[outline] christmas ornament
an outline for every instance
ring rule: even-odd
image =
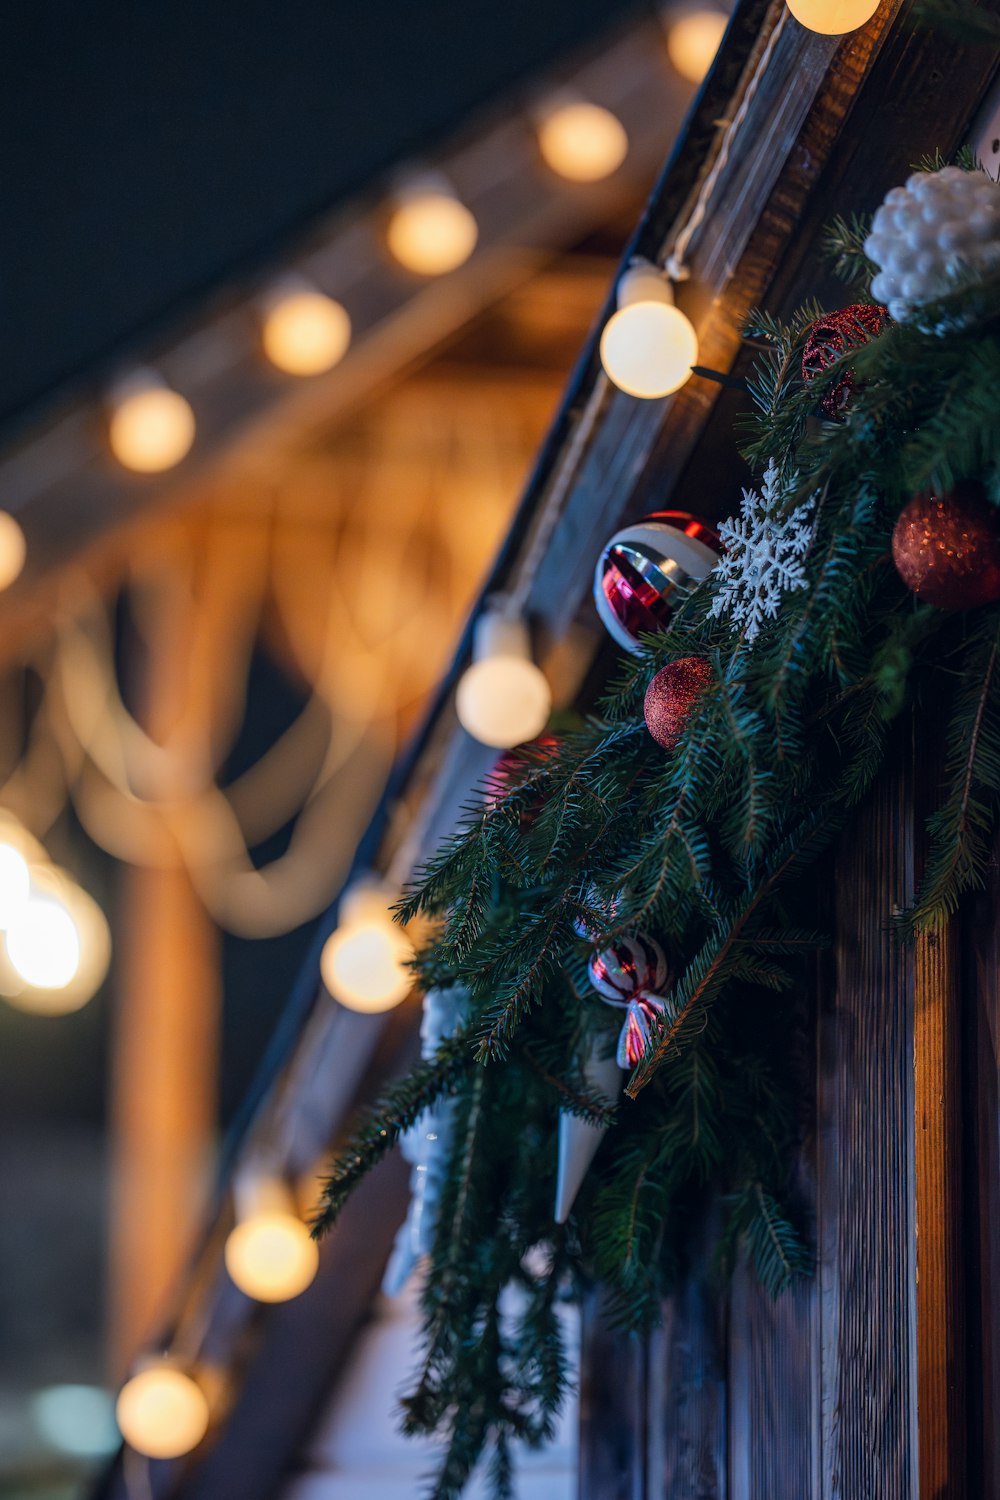
[[[812,324],[803,346],[802,373],[804,381],[808,384],[825,374],[843,355],[877,337],[882,333],[888,321],[888,310],[879,304],[853,304],[822,316]],[[859,388],[855,371],[846,368],[820,401],[822,412],[831,420],[841,420],[851,395]]]
[[[566,1222],[578,1192],[607,1128],[561,1109],[558,1130],[558,1159],[554,1214],[555,1222],[561,1224]],[[621,1091],[622,1078],[617,1059],[603,1056],[600,1043],[596,1041],[581,1070],[589,1091],[613,1104]]]
[[[714,570],[720,581],[710,612],[713,617],[729,614],[735,626],[741,626],[746,643],[752,646],[765,619],[777,617],[784,593],[808,587],[804,563],[814,532],[809,517],[815,503],[812,497],[784,515],[780,512],[783,489],[776,463],[772,457],[763,476],[761,493],[744,488],[740,516],[723,522],[719,532],[725,550]]]
[[[626,1017],[620,1032],[616,1057],[617,1067],[630,1070],[636,1066],[653,1031],[656,1017],[665,1013],[666,1003],[656,992],[666,987],[669,979],[669,965],[664,949],[654,940],[642,934],[620,939],[614,945],[594,953],[588,967],[588,976],[593,987],[605,1003],[626,1009]]]
[[[720,551],[718,535],[707,523],[684,511],[655,512],[616,533],[605,547],[595,568],[594,599],[600,619],[618,645],[635,654],[642,653],[639,635],[665,629],[679,597],[677,592],[706,577],[715,565]]]
[[[1000,512],[988,499],[980,482],[966,479],[945,495],[921,494],[914,497],[901,512],[892,534],[892,556],[904,584],[923,600],[942,609],[963,609],[979,607],[1000,600]]]
[[[701,657],[685,657],[670,663],[654,676],[647,689],[644,701],[644,715],[647,728],[654,739],[665,749],[673,749],[680,738],[686,719],[698,698],[711,681],[713,674],[709,663]]]
[[[936,171],[911,174],[904,187],[892,189],[874,216],[864,252],[880,269],[871,284],[872,296],[886,303],[893,319],[909,321],[920,307],[950,292],[963,271],[984,274],[1000,265],[1000,187],[984,173],[949,166]]]
[[[663,988],[667,982],[669,971],[668,962],[663,948],[654,940],[643,935],[620,938],[616,943],[593,954],[588,964],[588,976],[591,984],[602,999],[615,1004],[624,1004],[640,991],[657,990]]]
[[[445,1174],[456,1106],[455,1099],[446,1097],[421,1114],[411,1128],[399,1138],[402,1155],[411,1165],[411,1196],[406,1218],[399,1230],[383,1277],[382,1290],[388,1296],[399,1296],[419,1260],[431,1252]],[[428,990],[424,997],[421,1031],[421,1057],[426,1060],[434,1057],[442,1042],[454,1033],[462,1020],[468,995],[462,985]]]

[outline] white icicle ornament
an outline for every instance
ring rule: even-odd
[[[952,291],[963,271],[982,275],[1000,266],[1000,186],[982,171],[967,171],[949,165],[933,172],[917,172],[909,177],[904,187],[892,188],[874,216],[870,233],[864,244],[865,254],[880,268],[871,285],[871,297],[887,305],[890,315],[898,321],[912,320],[918,308]]]

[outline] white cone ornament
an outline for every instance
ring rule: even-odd
[[[640,635],[666,630],[674,610],[688,588],[708,575],[719,561],[720,543],[714,528],[688,512],[668,511],[653,513],[616,533],[604,548],[596,564],[593,586],[594,603],[601,621],[617,644],[634,655],[643,652]]]
[[[554,1217],[557,1224],[565,1223],[572,1209],[573,1204],[607,1128],[562,1110],[559,1118],[557,1176]],[[606,1099],[609,1105],[616,1102],[621,1091],[623,1076],[615,1057],[602,1057],[600,1044],[596,1043],[582,1069],[589,1091]]]
[[[453,1098],[442,1098],[431,1109],[424,1112],[399,1141],[403,1156],[411,1165],[411,1196],[406,1219],[397,1234],[395,1244],[383,1277],[382,1290],[388,1296],[399,1296],[418,1262],[431,1251],[446,1171],[456,1103]],[[421,1055],[425,1060],[433,1057],[444,1040],[452,1035],[462,1020],[468,993],[461,985],[446,988],[429,990],[424,997],[421,1030]]]
[[[965,274],[983,275],[1000,267],[1000,186],[980,170],[968,172],[949,165],[935,172],[916,172],[909,177],[904,187],[892,189],[874,215],[870,233],[864,244],[864,252],[880,269],[871,284],[871,297],[887,305],[891,317],[902,322],[919,320],[919,309],[957,288]]]
[[[589,1088],[612,1103],[618,1099],[622,1084],[622,1071],[631,1071],[639,1060],[652,1031],[655,1018],[666,1011],[666,1004],[658,992],[666,988],[670,979],[668,960],[660,944],[644,935],[622,938],[607,948],[594,952],[588,967],[589,980],[603,1002],[626,1010],[615,1058],[603,1058],[596,1044],[582,1068]],[[560,1113],[555,1218],[557,1223],[565,1222],[607,1127],[596,1125],[566,1111]]]

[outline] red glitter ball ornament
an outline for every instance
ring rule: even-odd
[[[803,346],[802,367],[803,380],[808,384],[827,372],[833,364],[851,350],[862,346],[882,333],[889,320],[888,310],[880,304],[854,304],[823,316],[812,324]],[[849,369],[843,372],[835,384],[821,399],[820,406],[825,416],[834,421],[840,421],[852,394],[860,388],[855,372]]]
[[[1000,512],[988,499],[981,483],[965,479],[944,495],[921,494],[914,497],[901,512],[892,536],[892,556],[904,584],[921,599],[942,609],[963,609],[979,607],[1000,600]]]
[[[659,671],[649,683],[644,700],[644,718],[650,734],[664,749],[673,749],[679,740],[686,720],[693,706],[713,678],[712,668],[706,659],[698,657],[685,657],[670,663]]]

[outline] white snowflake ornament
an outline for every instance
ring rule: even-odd
[[[880,268],[871,285],[871,296],[887,305],[891,316],[898,321],[911,321],[919,308],[951,291],[961,270],[984,274],[1000,265],[1000,186],[982,171],[965,171],[949,165],[934,172],[917,172],[909,177],[904,187],[892,189],[876,212],[864,246],[865,254]]]
[[[728,615],[735,626],[740,627],[747,644],[752,646],[765,620],[777,617],[785,593],[808,587],[804,561],[813,537],[813,526],[809,518],[816,500],[813,496],[783,516],[779,511],[783,488],[777,466],[772,457],[763,476],[761,493],[744,488],[740,515],[723,522],[718,532],[725,551],[713,572],[720,582],[710,611],[713,617]]]

